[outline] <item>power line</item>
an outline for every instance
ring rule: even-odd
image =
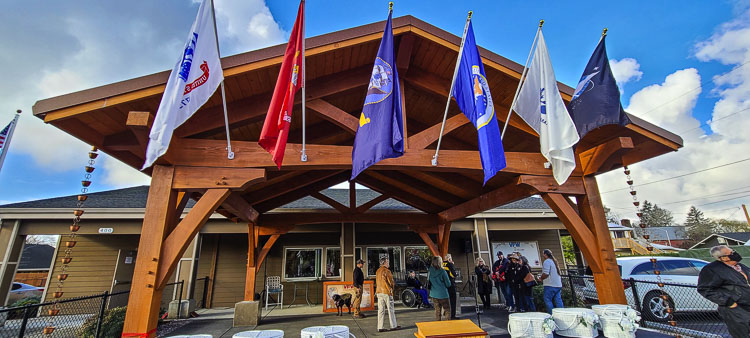
[[[642,114],[639,114],[638,117],[642,117],[664,106],[677,100],[678,99],[683,97],[697,90],[702,88],[703,85],[711,81],[715,81],[715,80],[725,76],[742,67],[750,63],[750,60],[739,65],[727,72],[715,78],[710,78],[702,82],[696,87],[682,94],[662,103],[662,104],[656,106]]]
[[[700,129],[704,126],[709,125],[711,125],[718,121],[723,120],[730,117],[738,114],[742,112],[750,110],[750,107],[743,109],[735,112],[710,121],[711,122],[706,122],[702,123],[697,127],[693,128],[683,131],[676,133],[678,134],[682,134],[696,130]]]
[[[662,179],[645,183],[634,185],[634,187],[640,187],[648,185],[662,182],[670,180],[688,176],[704,172],[720,168],[750,160],[750,158],[746,158],[741,160],[740,160],[704,169],[683,174]],[[606,192],[602,192],[599,194],[604,194],[618,191],[627,190],[630,188],[626,187],[607,191]]]

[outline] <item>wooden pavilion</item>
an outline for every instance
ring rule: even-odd
[[[539,151],[539,136],[514,114],[504,142],[508,167],[482,187],[483,173],[477,149],[476,131],[455,104],[451,105],[437,167],[431,164],[461,38],[408,15],[393,20],[397,65],[400,75],[406,139],[404,156],[380,162],[358,176],[357,182],[383,195],[357,207],[353,188],[348,206],[322,195],[319,191],[349,179],[353,140],[384,21],[307,39],[307,162],[301,161],[300,94],[298,98],[282,170],[277,170],[270,155],[256,145],[286,45],[281,45],[222,58],[234,160],[227,160],[221,97],[218,91],[198,113],[176,130],[168,152],[148,171],[152,178],[140,241],[124,332],[154,335],[162,290],[194,235],[214,212],[247,225],[249,243],[245,300],[254,299],[256,272],[278,238],[293,228],[310,224],[337,222],[347,224],[358,222],[404,224],[419,235],[435,255],[446,253],[452,221],[539,193],[574,237],[594,275],[601,303],[625,303],[625,297],[595,177],[599,174],[679,149],[683,142],[678,136],[633,116],[630,126],[605,126],[587,134],[577,147],[577,167],[567,183],[558,186]],[[36,102],[34,115],[137,169],[143,164],[148,133],[170,72],[166,71]],[[480,48],[499,121],[504,122],[523,67],[490,51]],[[308,195],[330,204],[336,212],[296,213],[273,213],[268,211]],[[422,211],[418,213],[368,213],[371,206],[391,197]],[[354,264],[353,245],[342,245],[344,276],[349,277]],[[198,201],[186,217],[179,219],[187,199]],[[560,83],[563,99],[570,100],[573,89]],[[344,225],[342,237],[352,236]]]

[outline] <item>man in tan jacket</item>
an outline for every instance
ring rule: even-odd
[[[394,308],[394,301],[393,294],[394,282],[392,274],[389,268],[389,261],[387,257],[380,258],[380,266],[376,273],[376,294],[378,301],[378,332],[385,332],[384,323],[387,311],[390,322],[390,330],[396,330],[401,328],[397,323]]]

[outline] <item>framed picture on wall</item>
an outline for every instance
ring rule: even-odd
[[[324,290],[324,301],[323,312],[337,312],[335,304],[333,300],[333,295],[336,294],[341,295],[347,293],[352,295],[352,307],[354,297],[355,289],[351,281],[346,282],[323,282]],[[364,280],[362,300],[360,306],[361,311],[370,311],[375,310],[374,301],[375,303],[374,280]],[[343,311],[348,311],[348,309],[345,305]]]
[[[506,257],[513,252],[519,252],[528,259],[529,265],[533,268],[542,268],[542,262],[537,241],[509,241],[507,242],[492,242],[492,251],[493,259],[496,259],[496,254],[498,251],[502,251]]]

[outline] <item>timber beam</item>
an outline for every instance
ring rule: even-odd
[[[442,126],[442,122],[435,124],[420,132],[409,137],[408,140],[410,150],[417,150],[424,149],[428,146],[437,141],[440,136]],[[446,120],[443,135],[447,135],[454,130],[470,122],[465,116],[464,114],[456,114]]]
[[[390,198],[390,195],[386,194],[382,194],[377,197],[376,197],[369,201],[361,205],[356,207],[356,213],[363,213],[370,209],[376,205]]]
[[[242,196],[237,193],[232,193],[227,198],[222,206],[225,210],[247,223],[257,224],[259,214]]]
[[[585,176],[600,174],[611,170],[622,165],[623,161],[622,156],[626,153],[634,148],[633,142],[630,137],[618,137],[584,151],[578,155],[580,168]]]
[[[193,189],[205,189],[222,188],[243,191],[252,185],[265,181],[265,169],[249,168],[200,167],[182,166],[176,166],[175,171],[173,185],[174,189],[182,190]]]
[[[548,176],[521,175],[513,182],[460,204],[440,212],[438,215],[443,222],[448,222],[463,218],[509,203],[540,193],[552,192],[577,195],[581,195],[585,193],[582,182],[572,177],[563,186],[558,185],[552,177]]]
[[[310,224],[351,222],[360,223],[399,224],[431,225],[433,226],[438,223],[438,219],[436,215],[432,214],[412,213],[407,212],[399,213],[377,213],[351,214],[344,214],[336,212],[312,212],[310,213],[279,213],[261,214],[259,217],[259,224],[263,227],[274,227],[294,225]]]
[[[438,225],[438,242],[440,254],[440,257],[444,257],[447,255],[448,251],[451,227],[451,221],[443,224]]]
[[[437,246],[432,240],[426,232],[417,232],[417,233],[430,250],[433,256],[440,256],[440,253]]]
[[[197,202],[190,211],[166,238],[162,245],[161,259],[159,261],[159,267],[157,271],[156,285],[160,290],[167,283],[167,279],[175,269],[180,258],[202,226],[216,209],[232,192],[228,189],[209,189]]]
[[[219,140],[174,138],[167,154],[164,157],[167,162],[177,166],[188,166],[256,168],[277,168],[268,153],[255,142],[241,141],[233,141],[234,160],[226,159],[226,142]],[[369,168],[376,170],[400,170],[409,169],[429,171],[443,171],[475,173],[483,171],[478,151],[446,150],[440,151],[440,160],[437,166],[432,166],[431,161],[434,154],[434,150],[422,149],[407,152],[401,157],[382,160]],[[352,165],[351,158],[352,146],[344,146],[307,144],[308,161],[302,162],[299,156],[301,144],[290,144],[286,145],[286,153],[281,170],[331,170],[335,169],[350,170]],[[545,159],[540,153],[522,152],[505,152],[507,167],[501,172],[545,176],[551,176],[553,171],[544,168]],[[580,176],[580,172],[573,171],[573,176]]]
[[[576,211],[567,200],[567,197],[556,193],[545,193],[541,196],[547,204],[564,224],[576,243],[580,243],[579,247],[587,262],[590,266],[593,272],[597,273],[601,272],[601,267],[599,263],[598,245],[596,239],[593,234]]]
[[[318,99],[307,102],[307,107],[319,113],[322,118],[340,127],[348,133],[354,135],[358,127],[359,122],[357,118],[328,102],[322,99]]]

